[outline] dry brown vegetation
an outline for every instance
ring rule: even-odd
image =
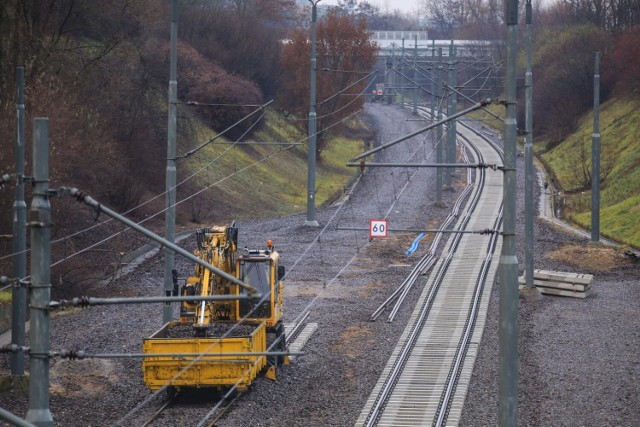
[[[106,205],[140,221],[163,209],[164,197],[153,198],[164,191],[165,181],[167,126],[167,91],[169,76],[169,3],[146,0],[110,0],[103,2],[88,0],[50,0],[38,1],[6,0],[0,6],[0,92],[10,95],[0,97],[0,113],[7,119],[0,121],[0,170],[4,173],[13,171],[15,142],[16,66],[25,67],[26,174],[31,175],[31,124],[34,117],[48,117],[49,125],[51,187],[64,186],[78,187]],[[224,55],[203,43],[193,46],[182,38],[178,51],[179,101],[197,101],[203,103],[260,104],[264,101],[259,83],[246,78],[238,71],[245,68],[238,59],[236,69],[227,70],[216,61],[218,56],[232,62],[235,54],[240,58],[248,52],[228,44]],[[112,241],[112,245],[96,247],[54,269],[55,284],[74,282],[79,286],[114,272],[125,251],[142,243],[127,232]],[[223,20],[230,26],[241,22],[246,10],[271,11],[270,21],[254,22],[250,29],[258,30],[279,21],[275,1],[247,0],[240,2],[213,2],[226,13],[202,12],[214,7],[205,2],[181,2],[180,28],[194,30],[193,21],[197,16],[200,27],[215,28]],[[178,110],[179,153],[193,147],[197,122],[221,130],[248,113],[248,108],[191,107],[180,104]],[[70,200],[59,199],[53,202],[54,240],[94,224],[90,212]],[[59,260],[123,229],[114,222],[53,245],[54,260]],[[11,252],[13,187],[9,185],[0,202],[0,257]],[[278,32],[263,32],[256,42],[277,45]],[[162,231],[163,214],[144,223],[156,231]],[[248,121],[234,131],[238,135],[255,123]],[[10,271],[10,259],[0,260],[4,271]],[[277,6],[286,6],[291,0],[279,0]],[[27,202],[32,197],[27,185]],[[144,201],[144,207],[130,211]],[[278,51],[270,53],[277,58]]]
[[[320,155],[325,143],[334,131],[328,127],[328,123],[334,123],[362,109],[365,97],[352,95],[362,93],[370,82],[370,78],[362,79],[372,69],[376,60],[377,46],[371,41],[365,20],[358,21],[354,17],[331,12],[317,24],[317,76],[316,97],[317,129],[319,133],[317,140],[317,150]],[[282,56],[283,76],[283,89],[279,98],[281,106],[286,110],[295,114],[299,117],[304,117],[309,110],[310,82],[309,76],[310,62],[311,38],[306,30],[299,29],[292,32],[290,36],[290,42],[285,45]],[[338,93],[348,87],[343,97]]]
[[[149,0],[6,0],[0,3],[0,94],[0,112],[5,119],[0,122],[0,173],[12,172],[14,164],[16,67],[24,66],[26,79],[26,109],[27,175],[31,174],[31,124],[34,117],[49,117],[51,186],[77,186],[112,208],[141,221],[164,208],[163,192],[166,156],[169,25],[168,3]],[[261,104],[275,96],[280,106],[298,115],[297,126],[305,127],[309,96],[309,17],[292,6],[293,0],[180,1],[178,65],[179,102],[192,101],[209,104]],[[594,49],[607,52],[602,61],[603,102],[608,94],[634,95],[640,74],[640,63],[637,49],[639,16],[636,5],[623,2],[603,2],[604,10],[595,10],[593,2],[573,1],[545,9],[536,9],[536,47],[534,70],[536,92],[545,98],[535,100],[536,132],[558,132],[549,139],[557,142],[575,126],[576,118],[590,107]],[[341,0],[318,24],[318,68],[364,71],[372,68],[376,48],[368,42],[367,28],[408,29],[412,21],[392,11],[384,13],[367,1]],[[473,3],[459,2],[463,7],[448,12],[443,2],[433,2],[432,18],[440,14],[443,38],[449,30],[461,37],[500,38],[495,1],[485,0]],[[179,103],[178,111],[179,154],[195,146],[203,124],[220,131],[248,113],[252,108],[193,107]],[[74,277],[102,277],[122,260],[122,251],[142,243],[130,233],[121,234],[116,250],[94,248],[54,272],[56,283],[72,282]],[[330,114],[332,122],[359,109],[362,103],[350,96],[330,97],[363,75],[318,71],[319,131],[325,128],[322,117]],[[94,224],[89,212],[68,199],[53,203],[54,240]],[[61,259],[122,229],[113,223],[54,244],[55,259]],[[12,185],[7,187],[0,198],[0,257],[11,252]],[[146,221],[148,227],[162,232],[163,214]],[[178,218],[194,218],[193,206],[179,207]],[[255,123],[250,120],[235,129],[229,136],[240,136]],[[369,81],[364,81],[345,93],[359,93]],[[286,36],[291,42],[284,51],[280,40]],[[194,189],[190,183],[180,190],[188,193]],[[9,270],[9,260],[5,258],[0,264]],[[128,212],[146,200],[145,206]],[[317,150],[322,150],[322,136]]]
[[[545,254],[546,258],[572,265],[585,271],[608,271],[625,266],[631,265],[631,260],[625,256],[623,251],[617,248],[603,245],[589,245],[585,246],[569,245],[561,248],[555,251]]]

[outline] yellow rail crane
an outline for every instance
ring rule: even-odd
[[[170,394],[181,388],[213,387],[222,389],[235,386],[239,392],[245,391],[259,373],[265,371],[268,378],[275,379],[275,368],[286,360],[284,356],[266,356],[267,352],[284,352],[286,348],[284,326],[281,319],[283,308],[284,267],[279,265],[279,255],[269,240],[266,249],[258,250],[245,249],[238,253],[237,245],[238,231],[234,223],[230,226],[217,226],[196,230],[197,248],[193,253],[203,260],[255,288],[262,297],[257,301],[250,299],[214,301],[182,302],[179,321],[169,322],[143,342],[144,357],[142,368],[145,383],[153,392],[167,386]],[[193,274],[180,289],[180,294],[186,296],[246,295],[246,289],[197,264]]]

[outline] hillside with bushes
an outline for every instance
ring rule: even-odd
[[[601,102],[600,121],[601,148],[600,177],[601,197],[600,230],[602,235],[627,245],[640,247],[640,153],[638,124],[640,100],[640,56],[637,50],[640,40],[640,27],[633,27],[615,32],[606,31],[590,23],[552,28],[540,35],[534,49],[534,147],[561,194],[558,200],[564,218],[590,231],[591,226],[591,198],[592,174],[591,155],[593,128],[593,96],[595,65],[595,52],[601,52],[600,67],[601,84],[600,91]]]
[[[164,234],[165,180],[168,106],[170,3],[145,0],[112,0],[97,3],[90,0],[48,0],[41,2],[5,1],[0,7],[0,91],[12,95],[0,98],[0,137],[3,142],[0,158],[3,173],[13,170],[16,133],[16,66],[25,68],[26,172],[31,173],[32,118],[48,117],[49,126],[51,189],[60,186],[78,187],[102,203],[159,233]],[[284,110],[278,96],[283,90],[282,41],[291,30],[308,27],[308,10],[294,6],[294,0],[181,1],[178,24],[177,205],[178,229],[187,229],[244,218],[299,213],[306,209],[307,116]],[[52,199],[54,276],[58,285],[76,285],[102,278],[105,271],[114,272],[126,252],[146,241],[113,221],[93,217],[92,213],[68,198]],[[354,114],[363,100],[351,101],[341,96],[332,107],[345,113],[325,111],[327,135],[318,151],[317,205],[325,204],[338,196],[356,171],[345,166],[345,160],[362,151],[371,136]],[[3,189],[9,197],[0,198],[0,264],[10,270],[13,192],[11,185]],[[356,59],[345,65],[339,60],[332,63],[336,68],[370,68],[371,58]],[[357,17],[339,19],[343,32],[351,26],[361,34],[364,28]],[[327,61],[340,54],[340,48],[321,60]],[[209,140],[209,144],[193,155],[186,155]],[[32,197],[27,185],[27,204]],[[319,94],[327,96],[319,84]]]
[[[101,202],[162,234],[164,220],[170,32],[169,3],[149,0],[46,0],[38,2],[7,0],[0,3],[0,91],[8,96],[0,97],[1,172],[11,172],[14,165],[16,66],[25,67],[27,175],[31,168],[31,124],[34,117],[49,117],[51,187],[72,186],[81,188]],[[180,1],[177,59],[178,67],[178,227],[183,229],[250,216],[284,215],[305,211],[309,45],[309,8],[296,7],[294,0]],[[555,174],[561,190],[567,195],[567,213],[575,223],[589,226],[584,207],[586,184],[576,184],[564,168],[573,156],[590,156],[586,139],[592,95],[593,51],[602,51],[603,140],[615,165],[603,183],[603,233],[632,244],[637,241],[637,224],[622,218],[637,211],[637,181],[636,139],[633,126],[639,79],[637,10],[621,15],[617,3],[605,1],[607,7],[601,12],[591,10],[588,2],[566,2],[535,6],[534,93],[535,148]],[[367,80],[355,83],[374,63],[375,47],[368,40],[367,29],[405,30],[422,28],[414,17],[378,8],[367,1],[341,0],[335,6],[323,8],[318,28],[318,115],[319,119],[317,205],[334,199],[355,172],[343,165],[373,137],[357,117],[363,97],[333,96],[348,86],[353,93],[366,90]],[[54,276],[60,285],[101,278],[103,270],[115,270],[125,252],[145,241],[111,221],[95,220],[91,213],[71,200],[57,197],[53,202]],[[445,1],[424,2],[421,9],[429,18],[430,34],[440,37],[500,40],[502,22],[494,1],[463,2],[460,9],[452,10]],[[0,201],[0,264],[10,268],[12,197],[2,197]],[[212,141],[195,155],[183,157],[207,141]],[[2,190],[11,196],[12,185]]]
[[[640,134],[637,124],[640,120],[640,99],[612,98],[601,106],[600,117],[601,152],[601,197],[600,231],[602,235],[634,247],[640,248],[640,154],[639,146]],[[582,117],[575,132],[571,133],[562,143],[547,151],[540,153],[540,157],[552,172],[556,184],[562,193],[559,199],[565,218],[584,228],[589,230],[591,226],[591,149],[593,129],[593,117],[591,112]]]

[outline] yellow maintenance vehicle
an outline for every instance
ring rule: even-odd
[[[182,302],[179,320],[167,323],[143,343],[144,358],[142,367],[145,384],[154,392],[167,385],[169,393],[184,388],[214,387],[223,389],[235,386],[239,392],[245,391],[259,373],[265,370],[268,378],[275,379],[275,368],[286,360],[284,356],[268,356],[266,352],[284,352],[286,348],[284,326],[282,322],[284,267],[279,265],[279,254],[274,249],[271,241],[267,241],[267,248],[262,250],[245,249],[238,253],[237,245],[238,231],[234,223],[230,226],[217,226],[196,230],[197,248],[194,253],[197,257],[254,288],[259,292],[262,298],[235,300]],[[246,289],[208,269],[196,264],[194,275],[189,277],[180,289],[180,295],[187,296],[246,296]]]

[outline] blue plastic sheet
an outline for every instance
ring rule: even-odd
[[[420,240],[421,240],[427,235],[424,233],[420,233],[414,240],[411,245],[409,249],[405,251],[405,255],[409,255],[414,252],[418,249]]]

